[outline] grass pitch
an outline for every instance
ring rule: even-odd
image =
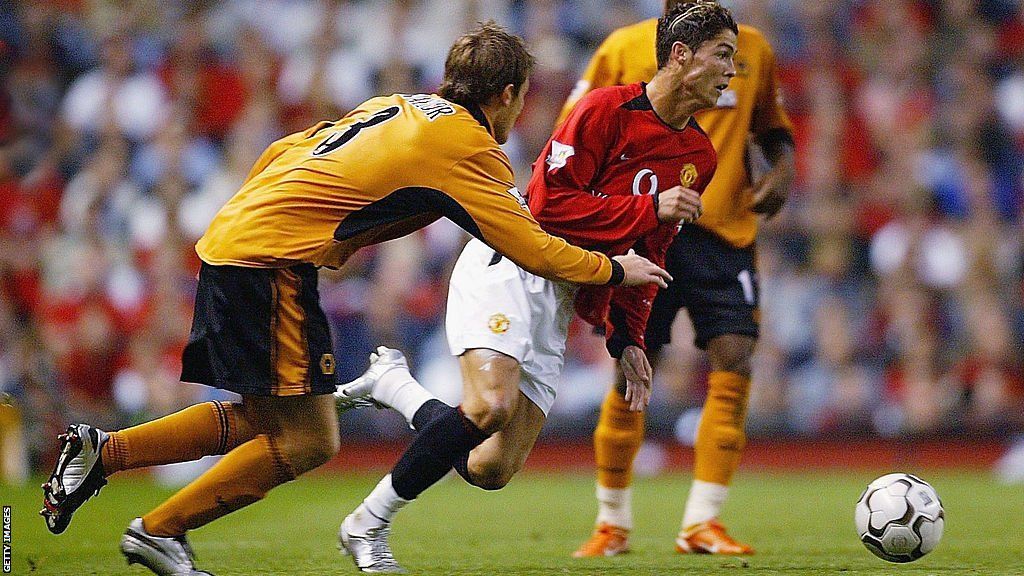
[[[983,473],[921,472],[921,476],[933,484],[943,500],[947,521],[945,535],[937,550],[914,564],[887,564],[871,555],[859,542],[853,528],[853,507],[865,484],[883,472],[740,473],[723,517],[735,535],[753,544],[759,552],[748,559],[677,555],[672,548],[690,478],[671,475],[639,480],[635,486],[633,552],[613,559],[574,560],[569,555],[591,530],[595,510],[592,475],[523,474],[502,491],[489,493],[467,486],[458,478],[440,483],[401,513],[394,526],[393,545],[397,558],[415,574],[513,575],[574,574],[882,575],[1024,574],[1024,540],[1018,531],[1024,515],[1024,487],[999,485]],[[302,479],[274,490],[267,499],[190,534],[190,539],[197,552],[199,567],[220,576],[357,574],[353,564],[334,549],[337,524],[372,487],[378,477],[363,475],[340,477],[322,475]],[[149,575],[147,569],[128,567],[118,551],[118,538],[131,518],[152,508],[172,492],[138,476],[114,478],[98,497],[79,510],[67,532],[57,537],[48,533],[36,513],[41,503],[41,490],[0,485],[0,504],[13,508],[11,532],[14,574],[63,575]]]

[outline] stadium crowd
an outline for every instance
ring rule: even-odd
[[[177,385],[199,262],[192,248],[217,209],[233,194],[264,147],[278,137],[340,115],[371,95],[435,90],[448,45],[474,21],[493,18],[525,37],[539,60],[524,113],[507,147],[524,190],[531,163],[550,134],[554,119],[594,48],[610,30],[655,14],[663,2],[599,0],[243,0],[216,2],[0,0],[0,388],[19,406],[34,463],[54,452],[53,439],[69,421],[87,421],[108,430],[148,419],[215,394],[205,387]],[[798,179],[785,210],[764,226],[758,244],[762,287],[762,338],[756,360],[750,418],[750,435],[913,434],[1003,434],[1024,430],[1024,8],[1012,0],[851,0],[822,3],[791,0],[734,0],[738,20],[760,27],[776,49],[786,105],[796,125]],[[375,344],[406,350],[416,373],[442,396],[460,387],[442,335],[447,275],[466,236],[443,220],[420,234],[360,252],[342,271],[321,271],[323,304],[335,331],[339,379],[360,375]],[[569,365],[548,432],[588,437],[612,372],[602,340],[577,321],[571,331]],[[688,323],[677,321],[678,335],[656,386],[681,388],[683,395],[655,394],[649,420],[652,433],[671,434],[686,404],[669,404],[669,397],[701,399],[703,359],[689,344]],[[349,438],[402,428],[399,418],[369,413],[346,416],[342,430]]]

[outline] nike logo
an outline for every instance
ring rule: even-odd
[[[626,154],[622,154],[619,159],[623,161],[624,161],[629,159],[627,155]]]

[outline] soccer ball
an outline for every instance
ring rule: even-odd
[[[913,475],[902,473],[895,473],[885,475],[871,482],[860,497],[855,510],[855,522],[860,539],[867,548],[877,556],[890,562],[902,563],[917,560],[934,549],[942,537],[944,526],[944,514],[941,502],[935,490],[928,483]]]

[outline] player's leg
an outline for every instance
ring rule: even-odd
[[[183,380],[221,387],[224,382],[238,382],[240,393],[271,379],[271,347],[284,339],[284,350],[296,352],[295,346],[289,347],[287,328],[310,318],[310,345],[320,345],[330,352],[326,321],[317,303],[315,268],[278,271],[205,266],[201,267],[189,342],[183,354]],[[120,470],[193,460],[208,455],[222,454],[254,437],[260,424],[255,416],[239,403],[210,402],[196,405],[144,424],[109,434],[85,424],[73,424],[61,438],[61,451],[50,479],[43,485],[44,501],[43,515],[50,530],[58,534],[65,530],[75,510],[106,483],[105,477]],[[285,289],[286,298],[276,297],[273,286],[275,282]],[[272,334],[264,325],[281,325],[280,334]]]
[[[757,311],[757,290],[753,248],[735,248],[708,232],[696,231],[688,239],[691,250],[703,255],[705,265],[701,267],[693,261],[688,298],[688,308],[696,335],[696,345],[708,352],[712,370],[708,377],[708,391],[696,437],[694,478],[688,497],[679,535],[676,540],[677,551],[725,554],[750,554],[754,549],[729,537],[719,519],[745,440],[744,429],[750,383],[750,361],[758,334]]]
[[[147,514],[131,523],[121,541],[121,552],[133,563],[139,563],[162,575],[205,574],[195,571],[191,551],[185,539],[186,532],[205,525],[221,517],[262,499],[268,491],[324,463],[336,453],[339,445],[338,426],[333,397],[329,394],[286,397],[244,396],[243,403],[264,416],[266,426],[254,438],[230,451],[211,468]]]
[[[339,530],[339,545],[344,553],[350,553],[360,571],[382,573],[405,572],[395,560],[388,541],[391,521],[403,507],[441,479],[459,462],[465,462],[470,452],[511,420],[518,405],[519,362],[511,357],[488,349],[471,349],[460,356],[464,380],[464,400],[460,407],[435,406],[433,418],[423,425],[418,435],[389,474],[385,476],[356,509],[344,519]]]
[[[462,462],[463,474],[468,476],[465,468],[470,452],[511,421],[518,407],[520,369],[519,362],[510,356],[488,349],[471,349],[460,355],[464,384],[464,402],[458,407],[435,407],[433,417],[422,428],[418,436],[402,456],[394,468],[346,521],[352,529],[359,533],[388,524],[404,504],[412,500],[448,473],[458,462]]]
[[[616,382],[606,395],[601,405],[598,423],[594,433],[595,462],[597,469],[597,479],[595,493],[598,503],[598,513],[593,533],[572,555],[577,558],[611,556],[629,552],[628,536],[633,526],[631,499],[632,465],[642,443],[644,435],[644,413],[629,411],[629,403],[624,400],[625,380],[620,370],[616,370]]]
[[[631,483],[634,461],[644,440],[644,412],[632,412],[624,398],[625,382],[621,370],[617,370],[615,383],[602,402],[598,424],[594,434],[595,461],[597,469],[596,493],[598,512],[594,530],[589,538],[573,553],[574,558],[612,556],[629,551],[628,536],[633,524]],[[645,338],[651,361],[656,373],[658,352],[670,339],[671,328],[676,315],[682,304],[682,294],[678,287],[684,271],[674,271],[671,247],[667,267],[675,279],[668,289],[660,290],[653,303]]]
[[[44,506],[42,513],[50,530],[55,533],[64,532],[76,508],[106,484],[106,477],[116,472],[143,467],[196,460],[204,456],[224,454],[254,436],[257,424],[242,404],[216,401],[198,404],[161,418],[119,431],[108,433],[86,424],[72,424],[61,437],[60,455],[53,471],[44,487]],[[181,430],[188,430],[190,434],[182,434]]]
[[[178,536],[261,499],[270,489],[326,462],[337,452],[339,446],[338,425],[332,397],[328,395],[305,395],[290,397],[244,396],[243,404],[264,415],[267,424],[254,438],[230,451],[211,468],[143,518],[143,523],[149,534],[166,537]]]
[[[391,408],[402,414],[412,429],[419,430],[447,406],[421,385],[411,374],[404,354],[396,349],[380,346],[370,356],[370,366],[361,376],[350,382],[340,385],[334,395],[340,412],[367,407]]]
[[[447,331],[452,353],[460,358],[464,390],[463,402],[457,410],[439,402],[425,401],[411,420],[420,433],[388,477],[384,478],[354,513],[344,519],[338,535],[343,550],[351,553],[362,571],[389,571],[402,570],[394,561],[387,540],[390,521],[402,507],[454,467],[471,483],[496,488],[521,467],[542,423],[536,412],[543,414],[554,397],[554,389],[542,386],[521,387],[523,362],[531,348],[538,359],[528,363],[530,378],[545,377],[550,370],[560,371],[573,290],[530,275],[477,240],[469,242],[454,268],[448,298]],[[495,433],[511,428],[507,440],[514,440],[521,449],[496,460],[488,450],[470,459],[470,452]],[[521,404],[524,393],[536,404],[532,407]]]
[[[697,432],[695,446],[694,480],[688,497],[682,523],[683,532],[676,541],[681,552],[702,551],[724,554],[748,554],[753,552],[751,547],[737,542],[727,535],[718,520],[719,515],[727,497],[732,478],[738,467],[742,450],[746,441],[744,427],[750,383],[750,360],[756,341],[752,336],[726,334],[712,339],[707,347],[712,368],[708,381],[708,391]]]
[[[455,468],[469,483],[487,490],[502,489],[523,466],[537,439],[546,419],[546,414],[539,406],[518,388],[513,391],[508,389],[497,392],[492,389],[465,395],[470,401],[464,400],[463,406],[468,412],[489,413],[486,418],[494,420],[493,400],[505,404],[503,408],[505,423],[486,440],[455,463]],[[479,357],[463,363],[464,379],[471,381],[464,373],[468,370],[481,369]],[[487,385],[478,381],[471,384],[475,386]],[[508,413],[507,407],[510,403],[513,409]]]
[[[332,393],[335,389],[330,337],[326,318],[318,302],[316,268],[304,265],[275,270],[264,270],[202,265],[192,331],[183,359],[183,380],[206,383],[242,394],[241,406],[230,413],[249,426],[244,432],[236,428],[235,439],[218,438],[217,447],[237,444],[216,465],[144,517],[133,520],[122,539],[120,548],[130,562],[139,562],[158,574],[206,574],[195,570],[191,549],[185,539],[185,532],[256,501],[270,489],[327,460],[338,448],[338,428]],[[167,419],[139,427],[127,435],[129,462],[156,461],[161,457],[147,453],[161,449],[196,454],[213,428],[196,425],[203,419],[187,410]],[[231,424],[222,421],[216,429],[221,435],[230,433]],[[215,410],[217,420],[230,417],[228,411]],[[156,440],[164,433],[174,440]]]

